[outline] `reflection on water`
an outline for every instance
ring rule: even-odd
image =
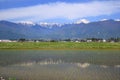
[[[77,66],[78,67],[82,68],[86,68],[90,66],[93,66],[93,64],[87,63],[66,63],[63,61],[62,60],[54,61],[51,59],[49,60],[48,60],[37,62],[34,61],[30,62],[25,62],[18,64],[12,65],[15,66],[27,66],[25,67],[29,66],[40,65],[42,66],[43,64],[44,66],[47,65],[45,66],[50,65],[63,64],[72,64]],[[99,67],[103,68],[107,68],[112,66],[104,65],[99,65]],[[111,67],[117,68],[120,68],[120,65],[115,65]],[[95,65],[94,64],[94,66],[95,66]]]
[[[115,67],[120,68],[120,65],[115,65]]]
[[[81,64],[82,63],[77,63],[77,66],[83,68],[89,67],[91,65],[89,63],[85,63]]]
[[[73,50],[50,50],[47,51],[43,50],[0,50],[0,77],[1,75],[7,80],[9,79],[7,78],[14,78],[18,80],[120,80],[120,57],[119,50],[110,51],[104,50],[105,51],[99,50],[98,51],[96,50]]]
[[[107,65],[101,65],[101,67],[105,68],[109,68],[108,67]]]

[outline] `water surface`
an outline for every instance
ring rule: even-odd
[[[0,50],[0,76],[3,76],[6,80],[9,78],[14,78],[17,80],[120,80],[120,50]]]

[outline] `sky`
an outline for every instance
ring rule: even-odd
[[[82,19],[86,19],[90,21],[98,21],[104,19],[120,19],[120,0],[0,0],[0,20],[6,20],[14,22],[27,21],[31,21],[36,23],[40,22],[59,23],[69,23],[77,21]]]

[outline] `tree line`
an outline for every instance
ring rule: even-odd
[[[71,38],[65,39],[29,39],[21,38],[16,41],[21,42],[58,42],[62,41],[67,42],[120,42],[120,38],[112,38],[114,37],[107,39],[97,38],[93,38],[79,39],[69,39]]]

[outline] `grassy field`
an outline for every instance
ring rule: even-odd
[[[0,45],[0,49],[120,49],[120,43],[111,43],[105,42],[107,43],[92,42],[89,43],[85,42],[78,43],[74,42],[36,42],[38,43],[32,42],[9,42],[11,43],[7,42],[8,43],[1,42]]]

